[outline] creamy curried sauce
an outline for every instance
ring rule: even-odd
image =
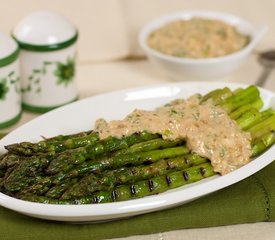
[[[215,171],[223,175],[232,171],[246,164],[250,161],[251,151],[251,147],[250,142],[251,138],[250,134],[239,129],[235,121],[231,120],[224,110],[214,105],[209,101],[204,103],[200,103],[199,96],[195,95],[186,100],[175,100],[168,104],[153,111],[149,111],[136,109],[122,120],[115,120],[108,123],[103,119],[97,119],[94,130],[98,131],[100,138],[103,139],[109,136],[113,136],[120,137],[130,135],[136,132],[147,131],[153,133],[161,134],[164,139],[185,139],[188,147],[194,152],[211,160],[211,162]]]
[[[152,32],[149,36],[147,40],[149,47],[167,55],[186,58],[207,58],[224,56],[235,52],[245,47],[249,41],[249,37],[238,32],[235,27],[219,20],[206,19],[202,18],[193,18],[189,20],[179,20],[171,22],[164,26]]]

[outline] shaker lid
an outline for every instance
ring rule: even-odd
[[[1,32],[0,33],[0,67],[10,64],[12,62],[17,59],[19,52],[18,43],[17,45],[16,41],[9,36]]]
[[[15,27],[12,33],[13,36],[19,44],[21,48],[36,51],[48,51],[61,49],[66,47],[74,43],[77,39],[77,30],[68,19],[61,15],[57,13],[50,11],[38,11],[32,13],[21,20]]]

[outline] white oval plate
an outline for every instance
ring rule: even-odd
[[[124,90],[88,98],[68,105],[45,114],[31,121],[9,134],[0,141],[0,152],[4,152],[4,145],[22,141],[36,141],[41,140],[41,136],[49,137],[59,134],[67,134],[92,129],[94,123],[97,118],[102,117],[108,120],[117,119],[121,119],[136,108],[151,109],[162,105],[176,98],[185,98],[195,93],[200,93],[204,94],[214,89],[227,86],[233,89],[247,86],[242,84],[214,82],[185,82],[181,83]],[[259,157],[248,164],[229,174],[222,176],[216,176],[160,194],[139,199],[120,202],[100,204],[82,205],[58,205],[34,203],[16,199],[0,193],[0,205],[18,212],[35,217],[40,218],[53,220],[78,222],[85,221],[94,221],[111,220],[119,218],[132,216],[148,212],[151,212],[180,205],[235,183],[249,176],[263,168],[273,161],[275,154],[275,148],[274,146]],[[275,94],[267,90],[261,89],[261,94],[265,103],[264,108],[271,106],[275,107]]]

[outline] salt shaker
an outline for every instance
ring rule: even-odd
[[[75,68],[77,51],[76,46],[78,35],[77,29],[63,16],[54,12],[48,11],[40,11],[32,13],[24,18],[17,24],[12,33],[13,37],[18,43],[20,47],[20,62],[21,68],[22,96],[23,108],[30,111],[43,113],[60,106],[76,100],[78,96],[76,85],[76,72]]]
[[[19,48],[17,43],[9,36],[3,33],[0,33],[0,95],[0,128],[5,128],[10,126],[16,123],[20,119],[21,113],[21,95],[20,82],[19,61],[18,57],[19,53]]]

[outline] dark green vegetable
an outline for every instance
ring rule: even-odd
[[[275,131],[275,114],[273,114],[273,115],[267,118],[255,125],[254,125],[247,130],[250,132],[251,132],[252,138],[253,139],[259,138],[263,135],[268,133],[272,131]]]
[[[234,120],[238,119],[242,114],[250,110],[251,109],[257,109],[259,111],[263,106],[263,102],[261,98],[257,98],[256,100],[251,103],[247,104],[244,105],[238,108],[229,114],[230,118]]]
[[[212,102],[217,105],[224,101],[230,97],[233,96],[234,93],[227,87],[226,87],[222,89],[216,89],[210,92],[202,97],[201,102],[204,102],[211,99]]]
[[[41,174],[43,169],[49,164],[49,160],[47,158],[39,157],[31,157],[25,159],[21,161],[19,165],[15,168],[13,170],[5,180],[4,187],[9,191],[17,191],[27,186],[32,183],[34,183],[39,179],[41,178]]]
[[[165,148],[174,147],[178,145],[182,145],[184,141],[180,140],[167,140],[161,138],[161,137],[159,138],[158,138],[135,144],[125,149],[120,150],[115,152],[114,155],[128,154],[138,152],[143,152],[158,149]]]
[[[92,131],[86,131],[88,132],[83,132],[71,135],[60,135],[52,138],[46,139],[37,143],[25,142],[17,143],[5,146],[6,149],[10,152],[15,152],[13,153],[29,156],[37,153],[48,152],[52,153],[64,151],[68,149],[71,149],[87,145],[88,144],[94,143],[98,141],[99,140],[98,135],[97,133],[93,133]]]
[[[177,171],[169,173],[168,174],[155,177],[148,180],[144,180],[130,185],[123,185],[118,187],[111,191],[107,192],[102,192],[96,193],[90,197],[92,203],[110,202],[117,201],[123,201],[131,199],[139,198],[151,195],[156,194],[191,183],[198,181],[216,174],[213,169],[210,163],[207,163],[192,167],[182,171]],[[81,204],[85,204],[87,199],[80,199],[75,201],[76,203],[80,202]]]
[[[91,174],[84,177],[78,182],[72,186],[62,195],[62,199],[68,199],[81,197],[99,190],[109,190],[114,187],[120,184],[129,183],[133,183],[140,180],[151,178],[155,176],[163,175],[174,170],[182,170],[192,166],[207,162],[207,159],[201,157],[195,154],[190,154],[175,158],[163,159],[156,162],[152,163],[148,165],[140,165],[132,167],[127,168],[123,168],[116,170],[107,170],[103,172],[98,176]]]
[[[265,151],[275,143],[275,132],[273,129],[273,131],[265,133],[266,134],[262,135],[260,139],[255,139],[253,144],[252,142],[252,156],[256,157],[257,156],[261,154]]]
[[[127,200],[159,193],[215,174],[206,159],[189,152],[183,140],[163,140],[160,135],[143,132],[120,138],[112,137],[102,140],[98,140],[98,134],[90,131],[69,135],[61,135],[35,143],[25,142],[6,146],[8,152],[0,156],[0,191],[18,198],[38,202],[60,204],[77,204],[98,203]],[[239,89],[233,92],[227,88],[214,90],[201,98],[201,102],[209,100],[225,109],[231,118],[235,120],[240,128],[251,133],[252,137],[252,157],[259,155],[275,143],[275,111],[271,108],[260,113],[260,109],[263,105],[258,89],[253,85],[245,89]]]
[[[140,132],[142,133],[137,133],[132,135],[121,138],[111,137],[101,140],[93,144],[90,144],[84,147],[81,147],[61,153],[53,160],[51,162],[47,169],[47,174],[55,174],[61,171],[66,171],[74,165],[79,164],[84,162],[88,159],[95,159],[99,155],[112,152],[118,150],[125,149],[129,147],[134,144],[145,141],[160,137],[158,135],[145,132]]]
[[[138,165],[147,162],[155,162],[162,159],[168,158],[172,158],[184,155],[189,153],[189,149],[184,146],[180,146],[176,147],[144,152],[133,153],[122,155],[115,156],[110,158],[105,158],[101,160],[94,160],[86,162],[81,165],[77,166],[67,173],[62,173],[58,176],[58,180],[65,178],[77,177],[91,172],[98,173],[105,169],[112,168],[114,169],[120,167],[125,166],[129,164],[134,165]]]
[[[118,201],[123,201],[137,198],[141,198],[147,196],[164,192],[170,189],[176,188],[184,185],[198,181],[216,174],[213,169],[210,163],[205,163],[200,165],[189,168],[182,171],[174,171],[170,173],[152,178],[147,180],[140,181],[129,185],[122,185],[117,187],[112,190],[108,191],[100,191],[91,195],[86,196],[79,198],[70,199],[66,200],[62,199],[54,199],[42,196],[32,195],[31,194],[22,196],[22,199],[30,201],[37,202],[56,204],[81,204],[104,203]]]
[[[250,86],[245,89],[242,90],[228,98],[223,102],[219,104],[220,107],[227,111],[229,114],[239,108],[247,104],[249,104],[260,98],[260,94],[259,91],[256,86]]]

